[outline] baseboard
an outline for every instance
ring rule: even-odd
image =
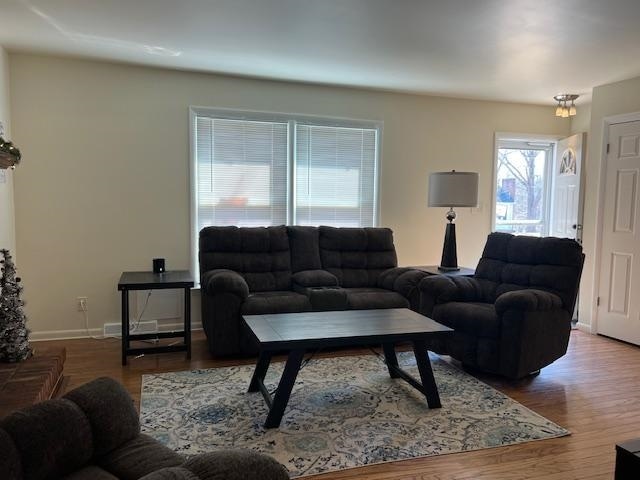
[[[576,327],[577,325],[578,330],[591,334],[592,333],[596,333],[592,331],[592,328],[590,324],[583,323],[581,322],[577,322]]]
[[[30,333],[30,341],[36,342],[38,341],[57,340],[76,339],[94,337],[102,338],[103,334],[103,328],[92,328],[87,331],[86,329],[62,330],[34,331]],[[175,331],[182,330],[183,326],[183,322],[177,322],[165,323],[159,320],[158,325],[160,332]],[[194,322],[191,327],[192,331],[201,330],[202,326],[200,322]],[[106,338],[113,338],[118,336],[108,337]]]

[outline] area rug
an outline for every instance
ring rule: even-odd
[[[300,371],[280,428],[267,430],[263,427],[268,409],[260,393],[246,393],[253,369],[251,365],[148,375],[142,376],[141,421],[143,431],[179,453],[190,455],[232,447],[249,448],[271,455],[287,467],[292,477],[297,477],[385,462],[489,448],[568,435],[568,431],[534,412],[434,355],[431,360],[443,408],[430,410],[423,395],[400,379],[391,379],[382,359],[373,355],[313,359]],[[284,363],[272,363],[265,382],[270,391],[276,388]],[[407,352],[398,355],[399,363],[410,373],[419,379],[414,354]]]

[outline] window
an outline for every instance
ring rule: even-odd
[[[320,118],[308,116],[191,108],[192,161],[192,231],[195,265],[197,268],[198,233],[203,227],[211,225],[262,226],[286,224],[364,227],[375,226],[377,222],[378,141],[381,128],[376,122]]]
[[[497,146],[494,231],[535,236],[545,236],[549,234],[549,203],[550,191],[549,180],[550,168],[553,163],[554,142],[534,140],[527,141],[508,139],[498,139]]]

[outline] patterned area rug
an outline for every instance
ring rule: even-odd
[[[287,467],[292,477],[316,474],[384,462],[488,448],[568,435],[568,431],[433,355],[431,359],[442,403],[442,409],[428,410],[424,396],[401,379],[391,379],[382,360],[374,355],[313,359],[300,372],[280,428],[267,430],[262,427],[268,410],[260,393],[246,393],[254,366],[240,366],[142,376],[141,422],[143,431],[175,450],[188,455],[232,447],[251,448],[271,455]],[[419,379],[414,354],[407,352],[398,354],[399,363],[410,373]],[[265,382],[270,391],[275,388],[283,367],[283,363],[272,363]]]

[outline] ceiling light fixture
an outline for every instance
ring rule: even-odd
[[[555,114],[558,117],[566,118],[571,116],[575,116],[577,112],[576,111],[575,100],[580,96],[576,94],[560,94],[553,97],[557,102]],[[567,103],[570,102],[570,105]]]

